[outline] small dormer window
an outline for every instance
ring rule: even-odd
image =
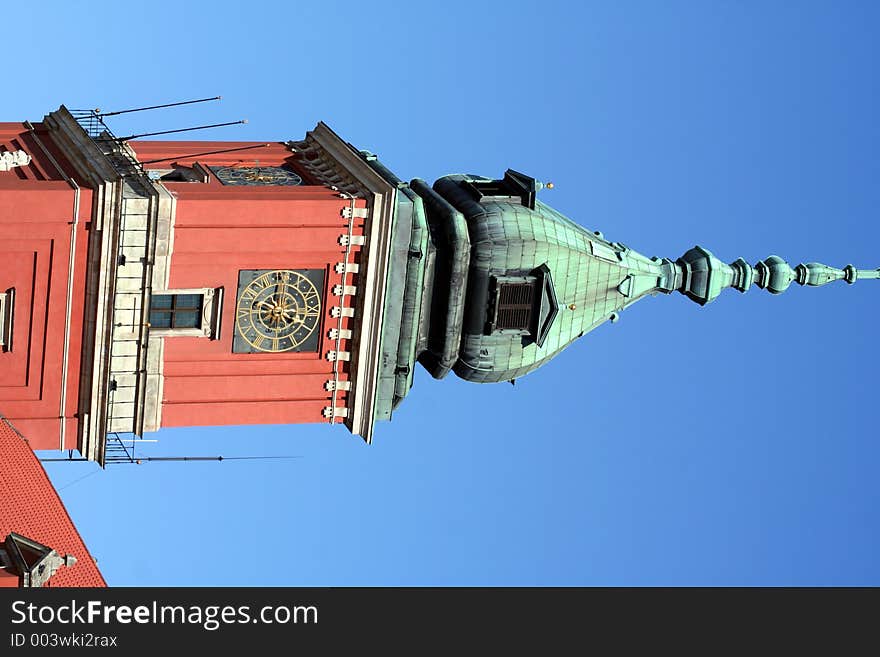
[[[38,588],[44,586],[57,570],[63,566],[70,567],[76,563],[76,558],[70,555],[62,557],[53,549],[36,541],[11,531],[5,539],[0,550],[0,565],[8,572],[19,576],[22,587],[29,587]]]
[[[558,312],[558,305],[552,280],[549,269],[545,264],[523,275],[490,276],[489,305],[487,315],[486,334],[521,335],[524,343],[536,343],[540,348],[543,344]]]
[[[511,202],[519,204],[521,200],[518,194],[512,189],[502,180],[494,180],[490,181],[475,181],[470,183],[476,193],[478,202],[485,202],[490,201],[499,202]]]
[[[520,204],[531,209],[535,209],[535,196],[537,185],[535,179],[510,169],[505,172],[504,178],[499,180],[471,180],[463,184],[477,202],[483,203],[488,202],[500,202]]]
[[[495,320],[495,329],[503,329],[528,330],[531,322],[535,281],[531,280],[527,282],[498,282],[498,297]]]

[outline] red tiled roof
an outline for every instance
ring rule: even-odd
[[[60,568],[47,582],[48,587],[105,587],[106,583],[90,554],[42,465],[25,440],[4,418],[0,417],[0,513],[0,542],[12,531],[45,545],[57,551],[62,557],[67,554],[73,555],[78,560],[73,566]]]

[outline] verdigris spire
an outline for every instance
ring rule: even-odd
[[[793,283],[817,286],[836,280],[880,279],[880,270],[858,270],[851,264],[839,270],[819,263],[800,264],[793,268],[780,257],[773,255],[752,266],[741,258],[727,265],[703,247],[696,246],[676,260],[648,256],[577,223],[536,198],[540,191],[551,187],[515,170],[507,170],[501,179],[462,174],[444,176],[431,185],[418,178],[404,184],[372,156],[365,156],[369,165],[399,191],[393,251],[383,324],[382,359],[376,419],[388,419],[410,390],[416,361],[438,380],[453,372],[461,378],[476,383],[511,382],[545,365],[573,343],[606,322],[614,322],[625,309],[647,297],[678,291],[703,306],[731,287],[745,293],[753,284],[778,295]]]
[[[677,290],[701,305],[711,302],[726,288],[733,288],[745,293],[753,284],[774,294],[783,293],[793,281],[801,285],[818,286],[837,280],[843,280],[851,284],[860,279],[880,279],[880,269],[870,270],[860,270],[851,265],[838,269],[817,262],[803,263],[791,268],[787,262],[778,256],[772,255],[752,266],[741,258],[730,264],[724,263],[703,247],[695,246],[674,263],[675,269],[674,277],[668,277],[663,291]]]

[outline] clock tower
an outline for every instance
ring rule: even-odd
[[[172,426],[316,422],[343,423],[369,441],[373,426],[372,403],[390,242],[387,235],[397,190],[370,167],[361,154],[321,123],[298,143],[133,141],[114,138],[98,111],[72,112],[63,106],[39,123],[0,124],[5,171],[0,172],[0,318],[0,411],[27,435],[33,449],[77,449],[83,457],[105,463],[125,456],[107,434],[141,434]]]
[[[103,463],[134,458],[115,434],[141,435],[163,427],[240,424],[341,423],[370,443],[376,421],[388,419],[410,391],[417,362],[438,379],[450,374],[479,383],[513,381],[543,365],[579,338],[644,297],[676,291],[705,306],[729,286],[743,293],[754,284],[777,295],[794,282],[806,286],[880,278],[880,270],[837,269],[813,262],[792,267],[774,255],[752,266],[740,259],[728,265],[699,245],[676,259],[648,257],[577,224],[540,201],[542,182],[512,169],[498,177],[447,175],[431,185],[419,179],[402,182],[370,152],[358,150],[321,122],[300,140],[282,142],[141,141],[113,136],[99,110],[74,112],[62,106],[38,123],[0,123],[0,410],[27,436],[33,449],[77,449],[83,457]]]

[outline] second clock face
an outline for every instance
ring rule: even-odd
[[[304,184],[302,178],[290,168],[285,166],[249,167],[211,166],[211,170],[224,185],[253,185],[261,186],[269,185],[296,186]]]
[[[317,349],[322,308],[321,299],[324,275],[324,270],[246,270],[240,272],[236,309],[235,335],[233,341],[233,353],[312,351]]]

